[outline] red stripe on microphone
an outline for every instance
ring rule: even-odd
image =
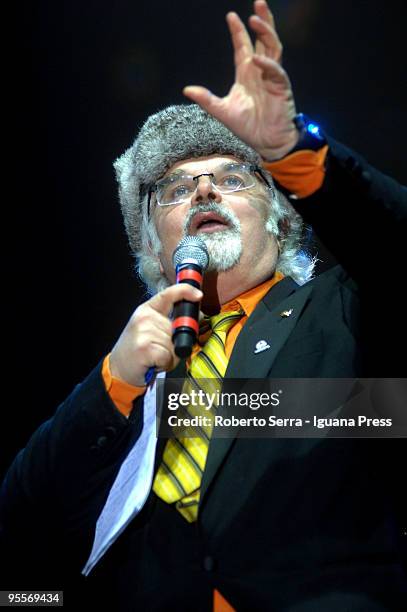
[[[188,279],[194,280],[200,284],[200,286],[203,280],[203,276],[198,271],[191,269],[182,269],[177,275],[177,282],[179,282],[185,280],[190,280]]]
[[[194,318],[186,316],[180,316],[175,319],[172,323],[172,327],[174,331],[179,328],[182,327],[188,327],[192,328],[198,335],[199,329],[199,324]]]

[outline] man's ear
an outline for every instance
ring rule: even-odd
[[[155,259],[159,264],[159,269],[161,274],[165,276],[164,269],[161,262],[160,257],[154,250],[150,239],[148,239],[147,242],[147,249],[149,253],[149,255]]]
[[[158,255],[154,253],[153,249],[150,241],[148,241],[147,247],[150,255],[156,259],[157,261],[158,259],[160,272],[163,276],[164,274],[164,269]]]

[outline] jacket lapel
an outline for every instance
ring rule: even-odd
[[[279,352],[293,330],[306,304],[312,289],[309,284],[301,288],[290,278],[285,278],[272,288],[258,305],[239,334],[226,371],[226,378],[264,378],[268,375]],[[261,350],[264,345],[266,350]]]
[[[245,324],[236,341],[228,366],[225,377],[243,379],[266,378],[270,371],[279,352],[293,330],[310,297],[312,290],[311,283],[301,287],[287,276],[270,290],[256,308]],[[210,443],[207,461],[202,481],[200,503],[201,504],[216,473],[235,441],[236,437],[226,438],[213,438]],[[234,407],[224,408],[225,417],[232,416]],[[263,346],[270,346],[265,350],[257,350]],[[259,344],[263,340],[266,344]]]

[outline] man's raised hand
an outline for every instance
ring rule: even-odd
[[[281,64],[282,46],[275,28],[274,19],[265,0],[254,0],[254,13],[248,21],[257,38],[254,47],[248,32],[238,15],[232,11],[226,16],[234,51],[235,81],[227,96],[219,98],[202,86],[189,86],[184,88],[183,93],[220,121],[240,138],[256,150],[265,159],[270,161],[281,158],[293,148],[298,140],[298,132],[293,122],[296,111],[291,85],[287,74]]]

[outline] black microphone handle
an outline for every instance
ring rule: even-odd
[[[199,331],[199,303],[186,300],[181,300],[174,305],[173,316],[173,336],[174,350],[176,355],[181,358],[186,358],[190,356],[192,348],[196,341],[197,335]],[[185,261],[176,266],[176,275],[177,283],[186,283],[200,290],[204,279],[203,278],[202,267],[197,263],[189,261]]]
[[[181,358],[185,358],[189,357],[192,351],[192,348],[196,341],[196,333],[190,326],[180,326],[174,331],[173,336],[174,350],[176,355]],[[190,317],[197,321],[199,320],[199,302],[191,302],[186,300],[182,300],[174,304],[173,316],[174,320],[179,317]],[[188,281],[182,281],[187,283],[192,285],[192,283]]]

